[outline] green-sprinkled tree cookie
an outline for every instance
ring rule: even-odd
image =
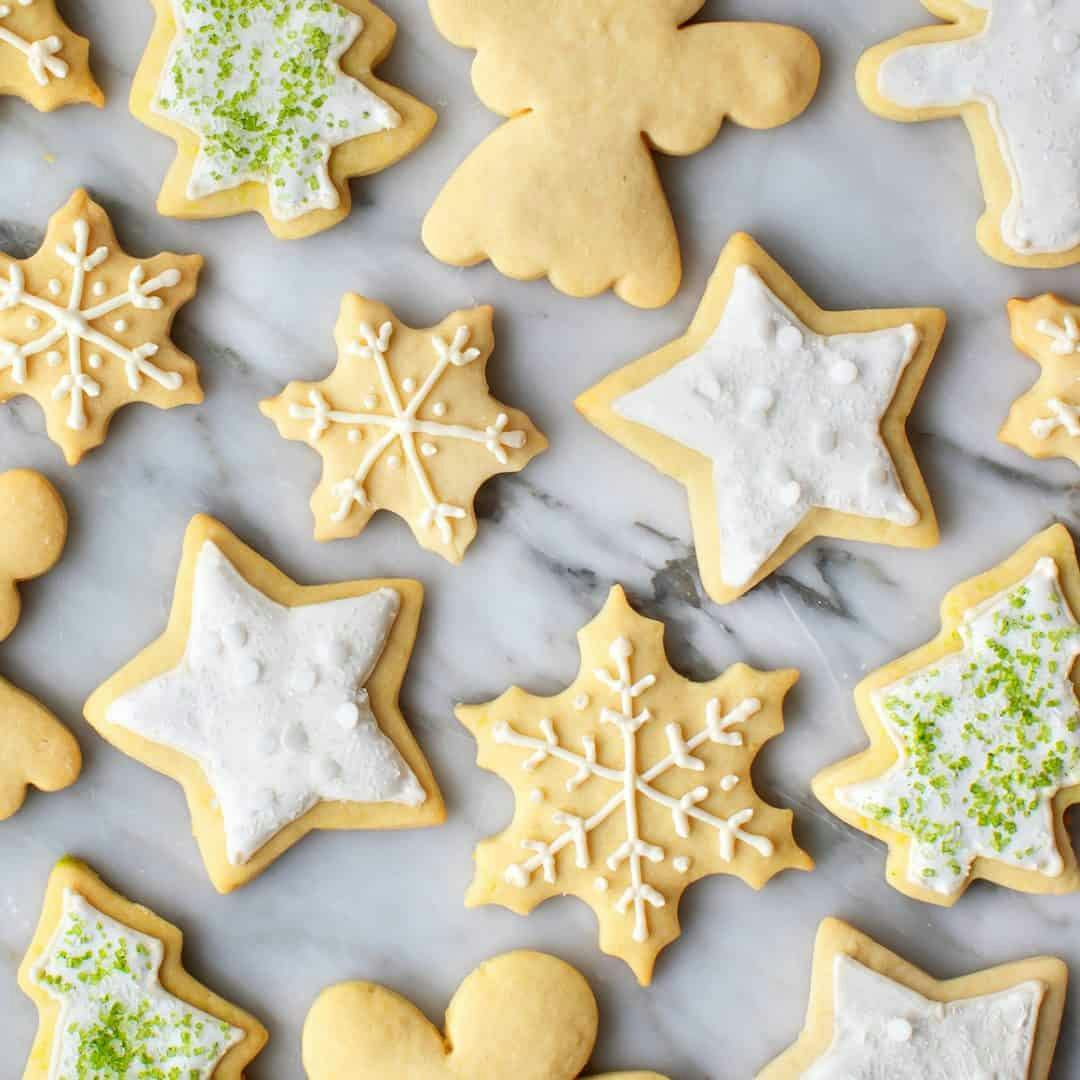
[[[1080,889],[1080,873],[1064,822],[1065,811],[1080,799],[1080,711],[1072,670],[1080,649],[1080,570],[1071,536],[1061,524],[1041,533],[1000,566],[953,589],[942,603],[942,633],[927,645],[877,671],[855,688],[856,705],[872,742],[869,749],[824,771],[814,781],[815,794],[840,818],[889,844],[887,875],[890,884],[913,898],[948,906],[978,877],[1030,893],[1066,893]]]

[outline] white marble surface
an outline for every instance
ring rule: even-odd
[[[24,620],[0,652],[0,672],[39,695],[77,731],[87,760],[81,782],[62,795],[34,795],[0,833],[0,1076],[18,1075],[36,1015],[13,981],[52,862],[66,851],[85,857],[114,885],[186,929],[186,962],[201,979],[260,1015],[273,1042],[249,1072],[253,1080],[300,1077],[299,1032],[308,1005],[325,984],[354,976],[388,982],[438,1019],[458,981],[481,959],[522,945],[554,951],[587,973],[602,1003],[596,1068],[651,1067],[680,1080],[744,1080],[795,1037],[803,1016],[814,927],[825,914],[843,916],[940,977],[1039,952],[1058,953],[1080,973],[1078,898],[1037,899],[979,885],[950,912],[910,902],[883,883],[884,848],[835,821],[812,798],[808,781],[820,767],[863,745],[850,691],[861,675],[935,634],[939,599],[950,585],[993,564],[1055,518],[1080,527],[1080,503],[1071,464],[1034,462],[995,441],[997,425],[1036,372],[1009,343],[1004,301],[1050,289],[1080,295],[1080,270],[1029,274],[990,263],[973,241],[981,204],[970,143],[959,121],[906,127],[875,119],[858,103],[851,74],[862,48],[927,18],[915,0],[712,0],[707,17],[764,17],[801,24],[821,42],[826,68],[820,95],[803,120],[772,134],[726,129],[706,153],[660,164],[684,242],[685,282],[676,300],[662,311],[638,312],[611,298],[570,302],[542,283],[509,283],[488,267],[458,271],[429,259],[418,240],[420,219],[453,166],[496,122],[470,92],[467,56],[438,37],[421,0],[382,0],[401,31],[383,75],[439,108],[436,135],[406,162],[355,186],[356,208],[347,223],[313,240],[282,246],[255,216],[193,225],[157,217],[153,199],[174,148],[128,115],[126,93],[152,18],[140,0],[66,0],[71,23],[94,38],[94,64],[110,99],[105,112],[76,107],[45,117],[12,99],[0,99],[0,245],[21,255],[37,246],[47,217],[81,183],[107,205],[130,251],[197,250],[209,260],[200,294],[179,319],[176,338],[200,361],[206,405],[166,413],[132,408],[118,416],[107,444],[71,471],[44,436],[39,409],[26,398],[0,409],[0,467],[36,466],[57,482],[73,514],[69,547],[57,571],[26,588]],[[404,693],[405,710],[446,791],[450,822],[429,832],[312,835],[252,885],[224,899],[213,892],[197,854],[180,788],[104,745],[80,718],[86,694],[163,628],[185,523],[196,510],[216,514],[294,577],[309,582],[378,575],[416,576],[429,588],[423,627]],[[803,669],[784,735],[765,750],[756,774],[762,792],[797,812],[798,837],[819,862],[815,874],[784,874],[758,895],[734,879],[714,878],[691,889],[683,903],[684,936],[662,956],[653,988],[641,990],[624,964],[598,953],[593,916],[576,900],[551,901],[526,920],[498,908],[463,909],[473,844],[509,821],[509,788],[474,765],[474,744],[450,713],[456,700],[487,700],[515,681],[539,693],[560,689],[576,672],[575,632],[599,607],[612,581],[624,582],[643,612],[666,619],[671,658],[689,676],[708,678],[734,661]],[[683,332],[722,244],[735,228],[752,231],[825,307],[940,304],[952,323],[910,428],[944,528],[941,548],[925,553],[817,542],[750,596],[723,610],[703,597],[695,568],[684,491],[589,427],[572,410],[573,396],[611,370]],[[313,451],[280,440],[255,404],[291,377],[319,378],[333,362],[331,331],[341,293],[352,288],[384,300],[413,325],[432,324],[453,308],[487,300],[497,306],[496,393],[531,413],[553,444],[520,478],[497,480],[483,491],[481,536],[457,570],[417,548],[403,523],[383,514],[357,540],[317,546],[306,503],[320,464]],[[1070,1000],[1055,1077],[1080,1073],[1080,995]]]

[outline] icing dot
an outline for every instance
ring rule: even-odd
[[[795,326],[787,325],[780,328],[777,333],[777,344],[783,351],[794,351],[800,349],[804,343],[803,335]]]
[[[386,459],[386,463],[389,468],[394,469],[400,468],[401,460],[399,456],[395,454],[391,454]]]
[[[90,367],[96,370],[102,366],[103,360],[102,356],[97,353],[93,353],[88,358],[88,363]]]
[[[599,892],[604,893],[608,891],[609,887],[609,881],[603,877],[597,877],[594,881],[594,888]]]
[[[699,381],[696,388],[699,393],[710,402],[717,403],[725,396],[724,388],[717,377],[711,373],[706,373]]]
[[[280,744],[280,739],[273,731],[264,731],[257,736],[255,743],[255,748],[260,755],[267,756],[271,756],[276,752]]]
[[[442,417],[446,415],[447,407],[445,403],[440,401],[440,402],[435,402],[432,409],[433,413],[436,417]]]
[[[529,798],[535,804],[539,804],[543,802],[545,798],[543,790],[539,788],[534,788],[530,793]]]
[[[47,364],[51,367],[58,367],[62,361],[62,355],[57,351],[53,350],[48,352],[45,357]]]
[[[590,702],[590,698],[588,694],[580,694],[574,699],[573,704],[574,709],[578,711],[583,711],[589,707]]]
[[[338,706],[335,712],[335,717],[339,725],[344,729],[348,731],[354,730],[358,727],[360,719],[360,710],[357,704],[353,702],[346,702]]]
[[[739,777],[733,774],[729,774],[721,779],[720,784],[722,791],[729,792],[735,788],[740,781]]]
[[[682,874],[687,873],[691,865],[691,860],[685,856],[678,856],[673,859],[673,866],[676,871]]]
[[[114,322],[113,327],[116,332],[123,333],[127,331],[129,327],[129,325],[127,321],[123,319],[119,319]]]
[[[62,283],[58,278],[53,278],[48,283],[48,290],[52,296],[56,296],[60,295],[62,288]]]
[[[747,399],[747,406],[752,413],[764,416],[772,409],[775,404],[776,398],[775,393],[767,387],[755,386],[750,389]]]
[[[406,377],[402,382],[402,389],[407,393],[412,393],[416,388],[416,381],[411,377]]]
[[[26,328],[32,331],[40,330],[41,324],[41,318],[35,314],[30,314],[26,320]]]
[[[340,668],[348,661],[349,655],[349,650],[347,644],[340,639],[334,638],[326,645],[325,654],[326,663],[332,668]]]
[[[309,693],[315,689],[318,681],[318,674],[315,668],[307,663],[299,667],[292,673],[291,686],[295,692],[303,694]]]
[[[220,633],[221,639],[225,646],[232,649],[240,649],[246,644],[248,637],[246,627],[242,624],[238,622],[233,622],[223,627]]]
[[[797,505],[802,498],[803,492],[801,485],[797,481],[793,480],[781,486],[778,493],[778,497],[781,504],[787,507],[793,507]]]
[[[362,437],[362,432],[357,428],[351,428],[348,433],[347,438],[350,443],[356,443],[360,441]]]
[[[331,758],[323,756],[317,759],[313,764],[313,772],[317,780],[326,783],[330,782],[338,778],[341,773],[341,768],[339,764]]]
[[[253,686],[259,681],[261,674],[261,667],[258,661],[252,657],[242,657],[239,662],[236,671],[237,679],[240,684],[244,686]]]
[[[1072,31],[1060,31],[1053,37],[1053,47],[1059,54],[1068,55],[1074,53],[1080,46],[1080,35]]]
[[[438,452],[438,448],[434,444],[428,443],[421,444],[421,451],[424,456],[429,457],[435,456]]]
[[[105,295],[106,291],[106,286],[104,282],[98,280],[92,287],[92,294],[97,297],[101,297]]]
[[[851,385],[857,380],[859,373],[857,366],[850,359],[842,358],[835,361],[829,369],[829,376],[833,382],[842,385]]]
[[[302,725],[295,722],[288,725],[282,733],[281,742],[285,749],[294,752],[301,752],[307,748],[307,735]]]
[[[886,1029],[888,1037],[891,1041],[898,1042],[907,1042],[912,1038],[913,1030],[911,1023],[907,1020],[902,1018],[893,1018],[887,1024]]]

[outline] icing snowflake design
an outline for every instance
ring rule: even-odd
[[[1059,325],[1049,318],[1040,319],[1037,324],[1038,332],[1051,339],[1050,350],[1058,356],[1068,356],[1080,352],[1080,327],[1075,316],[1070,312],[1065,312],[1062,317],[1062,323]]]
[[[0,2],[0,41],[21,52],[32,75],[39,86],[47,87],[51,79],[65,79],[69,73],[69,66],[59,55],[64,44],[58,35],[52,34],[37,40],[28,40],[4,25],[4,21],[12,15],[13,9],[11,3]],[[13,0],[18,7],[27,8],[33,5],[34,0]]]
[[[1041,440],[1046,440],[1060,429],[1073,438],[1080,436],[1080,406],[1068,403],[1058,398],[1049,398],[1046,403],[1049,415],[1031,422],[1032,435]],[[1080,324],[1071,312],[1065,311],[1060,325],[1049,319],[1042,319],[1036,324],[1038,332],[1051,340],[1050,349],[1055,355],[1063,357],[1076,355],[1080,350]]]

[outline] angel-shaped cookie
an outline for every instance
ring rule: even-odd
[[[472,73],[475,90],[488,107],[509,119],[460,166],[439,196],[424,222],[423,241],[434,256],[452,265],[471,265],[488,258],[507,276],[530,280],[546,275],[555,287],[572,296],[592,296],[611,287],[626,302],[645,308],[664,305],[676,292],[682,275],[678,238],[650,150],[681,156],[696,153],[712,142],[726,116],[743,126],[762,130],[784,124],[803,112],[817,89],[820,53],[809,36],[793,28],[761,23],[708,23],[679,28],[702,7],[703,0],[594,0],[588,4],[533,0],[428,0],[438,28],[453,44],[478,50]]]

